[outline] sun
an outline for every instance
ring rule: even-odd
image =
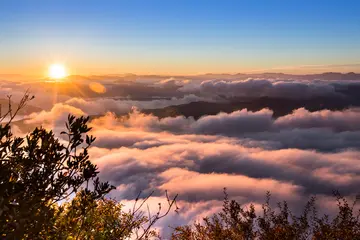
[[[51,66],[50,64],[48,71],[48,75],[50,78],[58,80],[63,78],[67,76],[68,75],[66,69],[64,65],[60,64],[52,64]]]

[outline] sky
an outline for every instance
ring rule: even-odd
[[[307,73],[333,71],[345,72],[352,71],[360,73],[360,1],[345,1],[322,0],[315,1],[245,0],[240,1],[230,0],[215,1],[211,0],[183,0],[179,1],[139,0],[76,1],[72,0],[51,1],[39,0],[13,0],[0,2],[0,74],[43,75],[51,63],[64,63],[72,74],[119,74],[124,73],[147,74],[167,74],[182,75],[208,73],[268,72]]]

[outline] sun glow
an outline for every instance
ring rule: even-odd
[[[63,78],[67,76],[68,75],[66,69],[64,65],[60,64],[52,64],[51,66],[50,64],[48,71],[48,75],[50,78],[58,80]]]

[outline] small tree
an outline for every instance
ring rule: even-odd
[[[141,209],[146,202],[150,195],[141,201],[137,200],[132,210],[126,211],[123,210],[123,205],[114,200],[105,198],[95,200],[88,195],[80,192],[75,198],[57,208],[54,226],[56,230],[55,239],[94,239],[98,240],[117,239],[147,239],[160,238],[159,233],[152,227],[156,222],[167,215],[168,212],[175,203],[175,199],[168,199],[168,208],[164,213],[160,213],[161,209],[160,204],[158,213],[151,215],[149,211],[147,217]]]
[[[61,143],[54,133],[41,127],[34,130],[24,137],[15,137],[11,131],[11,124],[18,111],[25,106],[32,98],[27,91],[15,111],[11,107],[11,96],[9,96],[9,110],[0,119],[0,236],[6,239],[126,239],[132,237],[139,239],[146,239],[157,236],[152,227],[160,219],[166,216],[170,210],[176,203],[176,196],[171,200],[166,193],[168,204],[165,213],[161,213],[161,207],[159,203],[159,211],[154,215],[145,216],[141,208],[149,198],[151,194],[139,202],[139,195],[132,211],[124,212],[120,203],[103,197],[114,188],[107,182],[99,182],[97,167],[89,161],[88,149],[95,140],[93,136],[86,135],[92,129],[87,126],[90,117],[75,118],[69,114],[66,126],[66,131],[60,133],[68,139],[66,144]],[[10,119],[6,123],[2,123],[6,118]]]
[[[82,187],[87,195],[95,199],[101,198],[113,188],[107,182],[101,183],[97,177],[97,167],[89,161],[88,148],[94,142],[95,138],[87,135],[83,137],[90,129],[87,125],[88,117],[76,118],[70,115],[66,124],[67,131],[61,133],[67,136],[68,144],[64,145],[55,137],[54,133],[41,127],[36,129],[24,137],[13,136],[11,129],[11,123],[19,109],[25,106],[31,98],[27,92],[13,114],[11,105],[8,112],[2,117],[2,121],[7,116],[11,117],[9,121],[0,125],[0,231],[6,239],[15,239],[28,238],[32,239],[41,238],[42,234],[51,232],[54,221],[54,205],[75,193]],[[90,191],[90,183],[92,183]]]

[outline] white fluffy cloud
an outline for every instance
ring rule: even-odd
[[[82,98],[73,98],[68,100],[63,104],[66,104],[80,109],[89,115],[99,115],[104,114],[107,112],[114,112],[118,114],[125,114],[132,110],[131,109],[135,107],[141,109],[150,109],[163,108],[168,106],[175,105],[184,104],[197,101],[206,100],[205,98],[199,97],[191,94],[183,97],[179,98],[174,97],[170,99],[160,99],[146,101],[124,100],[118,100],[110,98],[88,99],[86,100]]]
[[[315,96],[325,96],[335,94],[335,90],[334,86],[328,83],[322,82],[297,81],[289,80],[285,81],[281,80],[251,79],[245,80],[207,80],[197,84],[187,84],[180,88],[179,91],[196,93],[197,92],[204,94],[215,95],[223,95],[227,97],[257,97],[266,96],[273,97],[294,98],[298,99],[307,98]]]
[[[71,114],[78,117],[81,116],[85,115],[85,112],[84,112],[80,109],[64,104],[60,103],[54,105],[52,109],[50,111],[46,111],[44,110],[39,113],[33,113],[29,115],[25,121],[25,123],[30,124],[42,124],[54,126],[58,124],[64,124],[66,120],[68,115]]]
[[[216,115],[202,117],[197,120],[191,117],[187,118],[183,116],[173,117],[159,118],[152,115],[143,114],[136,110],[132,111],[129,116],[118,118],[113,114],[109,113],[103,117],[94,120],[94,123],[105,125],[112,127],[118,127],[144,129],[157,132],[162,131],[167,131],[175,133],[203,134],[214,135],[221,135],[233,137],[250,137],[266,139],[264,136],[274,135],[284,134],[290,137],[291,132],[300,136],[305,135],[310,136],[312,132],[326,134],[342,132],[342,136],[356,139],[356,135],[360,128],[358,121],[360,118],[360,109],[350,109],[342,111],[335,111],[323,110],[314,112],[310,112],[303,108],[296,110],[292,113],[276,119],[272,117],[273,113],[271,110],[265,109],[256,112],[252,112],[245,109],[232,112],[233,113],[220,113]]]
[[[332,129],[336,131],[349,131],[360,130],[360,126],[359,122],[360,116],[360,109],[350,109],[342,111],[335,111],[325,110],[314,112],[310,112],[303,108],[295,110],[292,114],[278,118],[275,123],[277,127],[282,128],[291,128],[289,129],[298,128],[328,128]]]

